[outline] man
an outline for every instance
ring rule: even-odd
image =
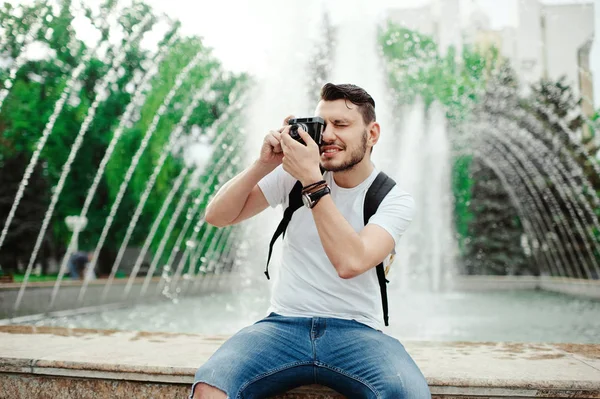
[[[68,262],[69,274],[72,279],[83,279],[86,267],[91,260],[92,253],[82,251],[78,251],[73,253],[70,257]]]
[[[375,102],[367,92],[355,85],[327,83],[322,90],[315,114],[326,121],[321,148],[302,128],[298,131],[306,146],[290,137],[287,117],[283,127],[266,135],[259,159],[224,186],[206,208],[206,222],[220,227],[238,223],[259,213],[269,206],[287,205],[289,193],[297,180],[308,190],[322,190],[322,195],[311,208],[303,206],[294,213],[286,231],[278,277],[274,283],[269,316],[235,334],[197,371],[192,392],[193,398],[266,398],[302,385],[319,384],[328,386],[350,398],[430,398],[430,393],[424,377],[399,341],[382,333],[382,315],[380,290],[375,267],[391,253],[412,219],[414,203],[411,196],[395,187],[388,193],[367,225],[363,222],[363,205],[365,194],[378,173],[371,161],[371,150],[380,137],[380,127],[375,118]]]

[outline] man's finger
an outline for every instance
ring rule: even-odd
[[[283,125],[288,125],[288,123],[290,119],[294,119],[295,117],[294,115],[291,115],[287,116],[284,120]]]
[[[311,136],[305,131],[300,127],[298,130],[298,132],[300,136],[304,141],[308,145],[310,145],[312,143],[316,144]]]
[[[279,141],[281,138],[281,132],[275,130],[270,132],[270,136],[274,137],[275,139]]]
[[[288,129],[281,133],[281,142],[285,144],[285,145],[289,147],[292,146],[295,141],[290,135],[289,133],[289,129]]]
[[[289,116],[285,118],[283,122],[283,126],[277,131],[282,132],[283,132],[283,130],[290,127],[288,123],[290,119],[296,118],[292,115],[289,115]]]
[[[285,143],[288,149],[289,148],[297,148],[297,149],[301,148],[305,148],[305,146],[301,143],[295,139],[293,138],[288,134],[286,135],[285,136]],[[284,142],[284,140],[281,141]]]
[[[267,136],[266,135],[266,140],[270,146],[271,145],[274,148],[278,148],[276,147],[280,146],[280,142],[276,137],[271,134]]]
[[[265,140],[269,142],[270,143],[275,144],[276,141],[278,143],[280,140],[280,133],[278,132],[271,131],[270,133],[265,136]]]

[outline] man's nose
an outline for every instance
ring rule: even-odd
[[[331,142],[335,141],[335,137],[336,138],[332,124],[327,124],[324,129],[322,137],[324,142]]]

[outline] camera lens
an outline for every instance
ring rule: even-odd
[[[292,124],[289,131],[290,137],[291,137],[295,140],[304,145],[306,145],[306,144],[299,135],[298,130],[300,128],[304,129],[304,131],[308,133],[309,132],[308,127],[306,124],[302,123],[295,123],[293,124]]]
[[[295,138],[299,138],[299,135],[298,130],[300,127],[306,132],[308,132],[308,128],[306,124],[302,123],[296,123],[291,126],[290,129],[289,133],[291,137]]]

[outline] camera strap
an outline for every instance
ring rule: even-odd
[[[396,183],[393,179],[388,176],[383,172],[380,172],[369,188],[365,196],[363,208],[363,215],[364,225],[366,226],[369,220],[376,212],[380,204]],[[277,228],[272,238],[270,243],[267,262],[265,272],[267,279],[271,279],[268,272],[268,267],[272,254],[273,247],[276,241],[282,234],[285,238],[285,232],[294,212],[302,206],[302,184],[298,180],[289,194],[288,205],[284,212],[283,218]],[[383,262],[376,266],[376,271],[380,288],[385,326],[389,325],[387,290],[387,282]]]

